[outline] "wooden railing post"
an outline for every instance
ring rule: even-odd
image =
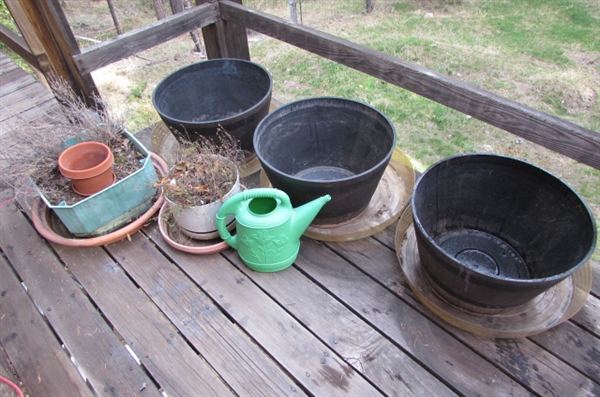
[[[95,99],[99,97],[99,93],[90,74],[81,74],[74,61],[73,55],[80,53],[79,48],[65,16],[57,0],[4,0],[33,55],[37,60],[42,73],[47,80],[58,78],[65,80],[77,95],[83,99],[88,106],[97,106]]]
[[[232,22],[222,20],[212,25],[206,27],[202,29],[206,52],[208,59],[219,58],[236,58],[250,60],[250,58],[246,28]],[[216,3],[220,0],[196,0],[197,5],[205,3]],[[236,3],[242,4],[242,0],[231,0]]]

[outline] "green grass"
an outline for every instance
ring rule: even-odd
[[[132,88],[130,94],[130,100],[140,99],[144,98],[143,97],[144,92],[147,87],[148,83],[145,79]]]

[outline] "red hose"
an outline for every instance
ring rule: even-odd
[[[2,382],[8,385],[13,389],[15,390],[17,394],[21,397],[24,397],[24,394],[20,388],[14,383],[8,379],[0,375],[0,382]]]

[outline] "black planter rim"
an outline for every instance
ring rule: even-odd
[[[548,283],[556,282],[566,278],[581,268],[591,257],[595,250],[597,238],[597,225],[593,214],[587,204],[576,191],[571,188],[572,187],[550,172],[542,168],[527,161],[504,155],[484,153],[470,153],[468,154],[462,154],[445,158],[435,163],[427,169],[415,183],[410,202],[413,214],[413,222],[417,236],[421,234],[428,244],[434,247],[451,263],[463,273],[471,275],[475,275],[482,280],[497,283],[509,282],[518,287],[527,287],[531,284]],[[462,263],[446,254],[444,250],[439,246],[421,224],[416,206],[417,197],[416,193],[424,176],[442,164],[457,159],[468,157],[475,158],[477,157],[482,158],[499,159],[512,162],[517,162],[533,169],[537,172],[545,173],[551,179],[565,186],[581,203],[591,222],[592,232],[592,240],[590,248],[584,257],[576,264],[568,270],[548,277],[529,279],[520,279],[498,276],[477,272],[462,265]]]
[[[265,96],[249,108],[240,113],[227,117],[219,119],[207,120],[199,122],[192,122],[188,120],[182,120],[170,115],[166,115],[174,122],[183,125],[190,126],[199,125],[216,126],[221,123],[227,121],[236,121],[239,119],[246,117],[246,115],[253,112],[264,105],[265,101],[270,101],[273,87],[273,78],[266,68],[254,62],[236,58],[217,58],[202,61],[187,65],[172,72],[160,81],[155,88],[152,95],[152,102],[154,107],[158,112],[159,107],[157,105],[156,94],[159,89],[164,83],[178,75],[183,73],[190,69],[196,68],[211,63],[222,63],[226,61],[249,65],[258,69],[264,73],[267,77],[269,82],[269,86]]]
[[[374,107],[363,102],[346,98],[331,96],[322,96],[318,97],[311,97],[290,102],[276,109],[263,118],[257,126],[255,132],[253,139],[253,144],[257,155],[261,163],[268,165],[268,168],[275,170],[280,174],[292,180],[308,184],[312,186],[327,186],[335,183],[360,179],[376,171],[385,163],[389,161],[396,147],[397,139],[396,130],[394,125],[388,117],[379,110]],[[376,164],[361,173],[346,177],[337,179],[335,181],[327,180],[322,181],[298,177],[282,171],[273,167],[271,163],[265,159],[259,151],[256,151],[259,137],[258,131],[260,131],[263,125],[270,121],[270,119],[285,111],[290,107],[294,106],[300,103],[320,101],[331,101],[331,100],[350,103],[363,107],[368,108],[380,115],[390,126],[392,131],[392,144],[390,149],[382,159]]]

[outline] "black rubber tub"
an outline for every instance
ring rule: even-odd
[[[593,253],[596,241],[596,228],[593,215],[583,200],[569,187],[559,179],[544,170],[526,162],[503,156],[483,154],[474,154],[453,157],[440,161],[425,172],[415,186],[411,200],[414,223],[421,262],[436,287],[459,301],[485,308],[506,308],[520,306],[569,276],[583,265]]]
[[[272,90],[272,78],[266,69],[256,63],[239,59],[214,59],[193,64],[180,69],[169,75],[158,84],[153,93],[153,104],[164,123],[173,131],[179,140],[197,141],[201,135],[214,140],[219,126],[240,142],[241,149],[252,151],[253,133],[258,123],[269,112]]]
[[[259,123],[254,135],[254,147],[264,170],[272,185],[288,194],[294,206],[298,206],[329,193],[333,199],[322,208],[312,225],[337,225],[348,222],[357,217],[366,209],[388,164],[396,144],[395,126],[380,111],[363,103],[347,99],[330,97],[319,97],[301,100],[282,106],[268,115]]]

